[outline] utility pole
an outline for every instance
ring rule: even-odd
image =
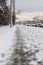
[[[15,25],[15,0],[13,0],[13,25]]]
[[[13,0],[13,11],[15,14],[15,0]]]
[[[10,19],[10,27],[12,27],[13,24],[13,21],[12,21],[12,16],[14,12],[14,16],[15,16],[15,0],[10,0],[10,14],[11,14],[11,17],[10,17],[11,19]],[[14,19],[14,22],[15,22],[15,19]],[[14,17],[14,18],[16,18]]]
[[[10,0],[10,27],[12,27],[12,0]]]

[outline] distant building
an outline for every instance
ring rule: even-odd
[[[43,16],[37,16],[33,18],[33,21],[36,23],[43,23]]]

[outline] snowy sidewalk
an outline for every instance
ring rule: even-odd
[[[16,26],[15,26],[11,28],[8,26],[2,26],[4,27],[0,27],[0,65],[8,65],[5,63],[9,63],[11,61],[9,61],[12,55],[13,49],[14,49],[14,45],[16,42],[16,35],[15,37]]]

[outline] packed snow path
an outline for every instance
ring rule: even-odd
[[[27,26],[17,26],[17,31],[16,31],[16,34],[17,36],[16,37],[17,37],[17,44],[16,44],[16,48],[15,48],[16,51],[15,52],[17,53],[15,55],[16,55],[16,57],[14,61],[16,60],[19,60],[16,62],[16,65],[31,65],[32,64],[32,65],[42,65],[43,64],[43,47],[42,46],[43,46],[43,43],[42,43],[43,41],[42,40],[43,39],[43,34],[42,34],[43,33],[43,28],[42,29],[41,28],[35,28],[35,27],[27,27]],[[41,32],[39,33],[39,31]],[[40,35],[40,38],[39,38]],[[39,34],[37,35],[37,34]],[[41,31],[40,30],[41,30]],[[36,37],[37,37],[37,38]],[[40,40],[39,40],[40,39]]]
[[[24,48],[24,43],[25,39],[24,41],[24,36],[22,36],[21,30],[20,32],[18,25],[17,27],[16,33],[17,41],[17,42],[15,46],[16,47],[15,50],[15,56],[14,61],[14,65],[28,65],[30,60],[29,60],[28,56],[28,52],[26,51],[25,53]]]
[[[11,28],[9,26],[1,27],[0,28],[0,65],[43,65],[43,28],[31,27],[20,25],[16,25]],[[40,32],[40,33],[39,34],[39,32]]]
[[[34,34],[32,32],[34,31],[31,30],[32,28],[31,27],[26,27],[26,26],[17,26],[17,29],[16,29],[16,37],[17,37],[16,45],[15,45],[15,49],[14,49],[14,65],[43,65],[43,62],[42,59],[40,59],[40,54],[38,58],[37,56],[39,51],[43,49],[40,49],[40,47],[38,45],[40,45],[38,41],[37,44],[34,43],[34,41],[36,42],[34,39],[34,38],[33,38],[34,36],[32,37],[32,35]],[[30,33],[30,37],[29,34],[27,34],[27,32]],[[30,29],[30,31],[26,31]],[[33,34],[31,35],[31,33]],[[32,37],[32,40],[31,37]],[[33,28],[34,29],[34,28]],[[35,31],[34,32],[35,32]],[[37,34],[37,33],[36,34]],[[29,36],[29,37],[28,36]],[[33,40],[34,40],[34,41]],[[42,54],[43,54],[43,53]]]

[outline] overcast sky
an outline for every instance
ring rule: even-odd
[[[16,10],[19,10],[31,12],[38,11],[43,11],[43,0],[15,0],[15,6]]]

